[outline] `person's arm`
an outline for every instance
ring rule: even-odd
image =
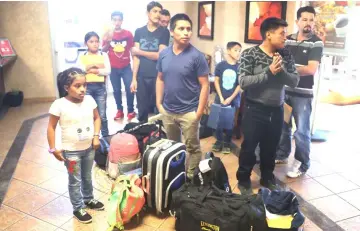
[[[156,83],[156,105],[160,113],[161,113],[163,109],[162,102],[163,102],[164,88],[163,74],[162,72],[158,72]]]
[[[50,149],[55,149],[55,151],[53,153],[54,157],[60,161],[64,161],[65,160],[62,155],[62,150],[56,150],[55,143],[56,128],[59,120],[60,118],[60,110],[56,101],[51,105],[49,112],[50,114],[47,131],[47,136],[48,144]]]
[[[204,75],[206,76],[199,76],[198,78],[200,85],[201,90],[200,92],[199,103],[198,108],[196,112],[197,116],[197,119],[200,120],[201,116],[202,116],[206,105],[208,100],[209,92],[209,79],[208,75]]]
[[[102,38],[102,51],[104,52],[108,52],[110,48],[110,44],[112,39],[113,32],[109,30],[105,32]]]
[[[156,68],[158,72],[156,83],[156,105],[160,113],[162,113],[164,108],[163,109],[162,102],[163,104],[164,86],[163,74],[162,63],[162,59],[163,53],[160,53],[160,57],[158,61],[157,62]]]
[[[142,56],[154,61],[158,60],[159,56],[159,53],[166,48],[166,45],[160,44],[159,46],[159,50],[158,52],[154,52],[144,51],[140,50],[138,46],[137,48],[136,45],[132,50],[132,54],[136,56]]]
[[[267,82],[270,75],[272,76],[272,74],[269,67],[268,67],[262,72],[258,74],[254,75],[253,72],[254,67],[253,66],[255,61],[253,56],[246,51],[242,53],[238,72],[239,77],[239,84],[241,88],[245,90],[254,87],[261,85]]]
[[[111,71],[111,66],[108,54],[106,53],[102,53],[102,54],[104,58],[104,68],[99,68],[98,71],[98,75],[105,76],[106,76],[110,75]]]
[[[241,90],[240,86],[238,85],[235,89],[233,93],[228,99],[230,102],[229,103],[233,101],[238,94],[239,96],[239,94]]]
[[[94,110],[93,108],[94,124],[94,130],[93,145],[93,149],[97,150],[100,146],[99,133],[100,133],[101,125],[101,119],[97,108],[95,108]]]
[[[319,62],[320,61],[308,61],[308,65],[304,66],[300,66],[296,67],[297,71],[301,77],[302,76],[315,75],[316,71],[318,70]]]
[[[300,77],[295,66],[295,63],[287,63],[286,60],[282,67],[282,69],[278,75],[281,75],[284,81],[284,84],[292,88],[298,87],[297,86],[299,82],[300,78]]]
[[[318,70],[319,64],[321,61],[323,50],[324,45],[322,41],[316,41],[311,49],[310,48],[309,59],[308,64],[304,66],[299,66],[298,65],[297,70],[300,76],[313,75],[315,75],[316,71]]]
[[[200,120],[203,113],[206,105],[208,101],[209,91],[210,87],[209,86],[209,71],[210,73],[209,67],[204,55],[200,54],[198,58],[198,60],[196,60],[196,70],[200,86],[200,90],[199,103],[196,113],[197,117],[197,120]]]
[[[133,93],[137,91],[137,77],[140,64],[140,58],[135,55],[132,56],[133,60],[133,73],[131,86],[130,88]],[[140,46],[138,42],[135,42],[134,45],[134,47],[139,48],[139,46]]]
[[[102,49],[100,49],[104,52],[108,52],[110,48],[110,41],[103,41]]]
[[[219,76],[215,76],[215,78],[214,85],[217,93],[220,99],[221,104],[224,100],[224,99],[222,95],[220,84],[220,78]]]
[[[345,96],[338,92],[337,92],[330,90],[328,95],[322,98],[321,101],[323,103],[331,104],[339,106],[344,106],[360,104],[360,95],[350,96]]]
[[[47,133],[48,144],[50,149],[54,149],[55,147],[55,133],[56,129],[59,119],[59,117],[51,114],[50,115],[48,124]]]

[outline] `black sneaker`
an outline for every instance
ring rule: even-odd
[[[84,203],[86,204],[88,208],[95,210],[104,210],[104,204],[94,199],[90,200],[91,201]]]
[[[237,186],[240,191],[241,195],[252,195],[253,193],[252,189],[251,182],[238,182],[238,185]]]
[[[92,218],[90,214],[89,214],[83,209],[81,209],[78,211],[73,212],[73,214],[77,219],[80,223],[84,223],[85,224],[90,223],[92,222]]]
[[[230,143],[224,143],[222,151],[223,154],[230,154],[231,152],[231,147]]]
[[[279,190],[281,190],[280,186],[277,184],[276,183],[275,179],[269,180],[260,179],[260,185],[266,188],[267,188],[272,191]]]
[[[216,152],[220,152],[222,150],[222,146],[223,146],[222,142],[218,141],[216,141],[214,145],[212,147],[212,151]]]

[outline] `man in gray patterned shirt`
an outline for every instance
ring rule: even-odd
[[[272,189],[277,188],[273,172],[275,165],[276,149],[280,139],[283,123],[284,86],[286,85],[293,88],[297,86],[299,78],[294,61],[289,51],[284,48],[286,37],[286,27],[289,25],[284,20],[276,18],[267,18],[261,25],[260,29],[263,40],[262,44],[248,49],[243,52],[241,56],[239,70],[239,80],[240,86],[245,92],[245,112],[243,118],[243,128],[244,140],[242,144],[239,159],[239,167],[237,172],[238,186],[242,194],[252,194],[250,177],[253,167],[256,163],[255,150],[259,143],[260,149],[260,163],[261,177],[260,184],[265,187]]]

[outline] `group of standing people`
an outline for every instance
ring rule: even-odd
[[[170,20],[170,14],[157,2],[150,2],[147,6],[148,22],[145,26],[137,29],[133,38],[132,33],[122,28],[123,16],[122,12],[113,12],[111,16],[113,27],[102,36],[102,50],[99,51],[100,37],[94,32],[87,33],[84,40],[89,50],[79,57],[78,65],[58,74],[58,87],[61,98],[56,100],[51,107],[48,134],[49,151],[60,161],[65,161],[69,176],[69,195],[74,208],[74,216],[80,221],[86,223],[91,222],[91,216],[84,210],[85,206],[95,209],[103,209],[104,205],[93,197],[91,177],[91,168],[94,157],[94,149],[99,147],[99,135],[108,136],[105,77],[109,75],[114,89],[114,95],[118,109],[114,119],[124,118],[121,90],[121,78],[125,84],[128,119],[135,118],[134,103],[134,93],[137,97],[138,116],[139,122],[146,122],[149,114],[156,109],[163,115],[163,122],[168,138],[179,142],[183,139],[189,154],[187,178],[192,179],[195,167],[199,164],[202,156],[199,137],[199,122],[208,100],[209,90],[209,66],[204,55],[190,43],[193,27],[191,19],[185,14],[176,14]],[[245,102],[242,129],[244,136],[239,158],[239,168],[237,172],[238,186],[242,194],[251,192],[250,174],[256,162],[255,149],[259,144],[260,152],[261,185],[272,189],[277,188],[273,174],[275,163],[285,163],[291,149],[291,127],[283,121],[283,106],[285,102],[292,107],[297,129],[295,136],[296,147],[295,158],[298,162],[288,174],[289,177],[298,177],[305,173],[309,167],[310,137],[310,121],[313,79],[322,55],[323,43],[313,32],[316,11],[311,7],[301,7],[297,13],[298,33],[286,37],[287,22],[277,18],[267,18],[261,25],[262,44],[245,50],[241,56],[238,64],[242,44],[230,41],[227,46],[228,59],[217,66],[215,86],[218,92],[217,103],[230,106],[240,92],[244,90]],[[225,131],[226,136],[223,141],[223,131],[217,131],[217,140],[213,148],[223,149],[228,154],[230,147],[231,131]],[[62,150],[55,149],[55,131],[58,121],[62,130]],[[133,61],[132,69],[130,63],[132,55]],[[166,27],[170,24],[170,32]]]

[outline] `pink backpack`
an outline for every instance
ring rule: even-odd
[[[111,140],[110,145],[108,157],[107,171],[110,176],[115,179],[116,177],[125,173],[136,169],[141,167],[141,155],[139,151],[139,147],[137,139],[133,135],[125,133],[120,133],[113,136]]]

